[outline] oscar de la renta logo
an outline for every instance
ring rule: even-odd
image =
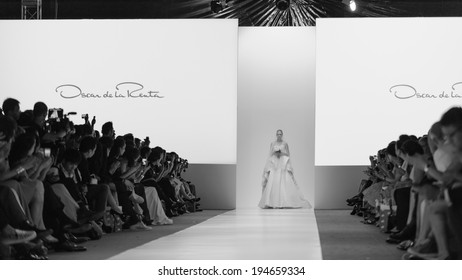
[[[401,84],[395,85],[390,87],[389,92],[395,97],[399,99],[408,99],[412,98],[425,99],[441,99],[458,98],[462,98],[462,82],[458,82],[453,84],[447,89],[443,89],[439,92],[423,91],[421,89],[417,89],[415,86],[407,84]]]
[[[106,99],[111,98],[136,98],[141,99],[154,98],[159,99],[164,98],[159,91],[150,89],[145,89],[144,85],[140,83],[136,82],[122,82],[115,85],[114,88],[99,92],[92,91],[91,89],[84,89],[77,85],[73,84],[63,84],[56,87],[55,92],[63,98],[68,99],[80,98],[89,99],[98,99],[102,98]]]

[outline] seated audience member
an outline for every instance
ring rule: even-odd
[[[115,139],[115,131],[112,122],[107,122],[103,124],[101,131],[103,137],[105,136],[111,138],[111,139]]]
[[[17,124],[21,114],[20,105],[19,101],[15,99],[12,98],[8,98],[4,100],[2,107],[4,115],[11,118]],[[16,136],[17,136],[25,132],[24,129],[19,126],[17,126],[16,132]]]
[[[98,212],[90,211],[87,195],[88,189],[87,185],[83,183],[78,168],[77,168],[81,160],[81,155],[79,151],[70,149],[65,151],[62,162],[56,167],[59,178],[55,183],[60,183],[64,185],[72,197],[79,206],[78,214],[78,220],[84,219],[85,220],[96,220],[102,218],[105,210],[105,206],[101,206],[107,200],[107,192],[101,191],[94,191],[94,198],[98,203]],[[91,216],[91,219],[87,218]]]
[[[122,211],[119,206],[117,202],[110,191],[108,184],[98,184],[98,181],[102,179],[97,175],[93,173],[90,173],[89,165],[89,161],[94,155],[96,150],[97,144],[97,139],[91,136],[86,136],[81,139],[80,143],[79,150],[81,154],[81,160],[78,166],[79,171],[81,175],[81,182],[86,185],[88,189],[87,198],[91,203],[93,208],[95,212],[104,212],[108,203],[112,210],[119,214],[122,214]]]
[[[23,163],[25,164],[15,166],[15,169],[11,168],[8,160],[13,142],[13,137],[15,133],[16,125],[13,120],[8,117],[0,117],[0,185],[4,187],[8,187],[12,189],[17,196],[26,217],[30,219],[35,228],[38,233],[43,233],[42,239],[46,242],[52,243],[57,241],[45,227],[42,214],[44,199],[44,187],[42,182],[36,179],[30,179],[28,173],[32,174],[34,170],[39,167],[37,161],[28,161]]]
[[[158,183],[164,175],[164,166],[163,162],[165,158],[166,152],[160,147],[151,148],[151,152],[148,158],[148,163],[151,168],[147,170],[144,177],[142,182],[144,186],[148,187],[152,187],[156,188],[157,193],[165,208],[166,215],[170,218],[178,215],[177,208],[178,205],[165,193]]]
[[[455,159],[445,171],[439,185],[442,193],[442,198],[436,201],[429,206],[429,215],[431,230],[436,242],[437,248],[437,252],[418,252],[415,250],[412,252],[418,256],[427,259],[437,259],[462,258],[462,172],[462,107],[454,107],[445,112],[440,121],[444,138],[451,147],[455,155]],[[456,246],[449,246],[450,239],[454,239]],[[431,166],[427,166],[425,170],[428,174],[435,170],[430,170]]]
[[[4,212],[0,204],[0,260],[10,259],[11,257],[9,246],[17,244],[25,243],[32,240],[37,236],[35,231],[26,231],[14,228],[11,226],[6,212]],[[2,190],[0,188],[0,196],[3,196]]]
[[[148,230],[152,229],[144,224],[142,220],[142,210],[139,204],[144,203],[144,199],[135,193],[135,186],[132,181],[131,181],[126,178],[132,174],[132,169],[128,167],[128,159],[124,156],[126,149],[126,145],[123,137],[117,137],[114,141],[114,143],[109,154],[108,162],[107,166],[108,172],[112,177],[112,179],[116,187],[120,205],[122,206],[123,214],[129,218],[124,225],[125,228]]]

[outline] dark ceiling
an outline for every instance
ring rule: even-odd
[[[462,1],[456,0],[356,0],[357,8],[356,12],[351,12],[345,0],[294,0],[290,0],[289,9],[281,10],[276,7],[276,0],[216,0],[214,4],[215,11],[221,10],[215,14],[211,8],[211,0],[43,0],[43,19],[105,19],[174,18],[238,18],[240,26],[304,26],[315,25],[315,19],[321,17],[435,17],[462,16]],[[0,19],[21,19],[21,0],[0,0]]]

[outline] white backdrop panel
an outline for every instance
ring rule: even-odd
[[[77,123],[82,123],[81,114],[86,113],[97,116],[97,130],[106,121],[113,121],[117,134],[134,133],[139,139],[150,135],[151,143],[177,152],[194,163],[211,163],[232,164],[236,163],[237,28],[237,20],[82,20],[48,21],[0,21],[0,75],[1,79],[0,88],[2,100],[8,96],[20,100],[22,109],[31,109],[35,101],[43,101],[50,107],[64,108],[65,112],[77,110],[78,116],[71,119]]]
[[[389,142],[397,139],[400,134],[414,134],[418,136],[426,134],[431,125],[450,107],[462,103],[462,18],[363,18],[333,19],[317,19],[316,35],[316,165],[367,165],[369,155],[386,146]]]

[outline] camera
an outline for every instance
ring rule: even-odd
[[[62,119],[64,118],[63,109],[61,108],[50,108],[48,112],[48,119],[51,120],[57,120]]]

